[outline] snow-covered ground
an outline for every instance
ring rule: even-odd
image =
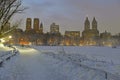
[[[0,44],[0,56],[4,55],[5,53],[11,50],[12,50],[12,48],[6,47],[2,44]]]
[[[86,66],[93,69],[96,69],[103,72],[105,71],[105,72],[115,75],[120,76],[120,47],[115,48],[107,47],[100,47],[90,46],[82,47],[68,46],[70,47],[66,46],[68,47],[64,46],[58,46],[60,47],[52,46],[53,47],[49,46],[48,47],[44,46],[34,47],[36,46],[33,47],[41,51],[46,52],[46,50],[52,53],[47,53],[50,55],[58,59],[60,59],[72,62],[75,64]]]
[[[32,46],[32,48],[18,47],[17,47],[20,52],[20,55],[18,55],[9,60],[4,63],[3,67],[0,67],[0,80],[106,80],[105,77],[108,80],[120,80],[119,76],[120,74],[120,48],[101,47],[75,47],[69,46],[71,47],[53,46]],[[107,71],[107,75],[106,73]]]

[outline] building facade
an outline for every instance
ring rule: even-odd
[[[59,25],[57,25],[54,23],[53,22],[50,26],[50,33],[56,34],[59,33]]]
[[[65,45],[71,45],[76,46],[74,45],[78,46],[80,43],[80,31],[65,31],[64,42]]]
[[[27,18],[26,21],[26,31],[30,31],[32,28],[32,19],[31,18]]]
[[[41,23],[40,26],[39,32],[42,34],[43,34],[43,23]]]
[[[39,24],[40,26],[39,22],[39,18],[34,18],[33,28],[37,34],[38,32],[39,34]]]
[[[90,29],[90,22],[87,16],[84,24],[84,31],[82,33],[82,37],[84,41],[84,45],[96,45],[96,38],[97,40],[99,36],[99,32],[97,28],[97,22],[94,16],[94,19],[93,17],[92,25],[92,29]]]

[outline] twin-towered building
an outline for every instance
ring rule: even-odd
[[[35,33],[43,33],[43,24],[42,23],[40,23],[39,18],[34,18],[34,21],[32,21],[32,19],[31,18],[28,18],[26,19],[26,30],[25,30],[26,32],[31,32],[31,30],[34,31]],[[32,22],[34,22],[32,23]],[[33,26],[33,27],[32,27]]]
[[[83,45],[97,45],[95,44],[99,42],[97,42],[99,38],[99,34],[100,35],[98,30],[97,27],[98,25],[96,20],[95,17],[93,19],[91,23],[91,25],[89,20],[87,16],[86,19],[84,23],[84,31],[82,33],[82,39],[84,41],[81,41],[82,46]],[[92,26],[92,27],[91,28],[91,26]]]
[[[92,30],[90,27],[90,22],[88,18],[89,17],[87,17],[84,24],[84,32],[83,30],[82,35],[83,39],[87,39],[99,37],[99,32],[97,28],[97,22],[94,16],[94,19],[93,17],[92,26]]]
[[[35,31],[35,33],[43,33],[43,24],[42,23],[40,23],[39,18],[34,18],[34,21],[32,21],[32,19],[31,18],[28,18],[26,19],[26,30],[25,30],[26,32],[30,32],[32,30],[32,31]],[[56,25],[55,23],[53,23],[50,25],[50,33],[53,33],[56,34],[56,33],[61,33],[59,32],[59,25]],[[32,22],[33,22],[33,23]],[[33,26],[33,27],[32,27]]]

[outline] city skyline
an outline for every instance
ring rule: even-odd
[[[98,1],[99,0],[73,0],[75,1],[69,0],[60,0],[62,1],[54,0],[44,0],[39,1],[37,0],[31,1],[25,0],[24,2],[23,0],[23,5],[29,7],[29,9],[24,12],[26,13],[15,15],[17,16],[15,20],[18,19],[23,19],[23,24],[22,26],[25,30],[25,21],[27,17],[36,18],[36,17],[40,19],[40,23],[42,20],[42,22],[44,26],[44,32],[49,32],[49,30],[50,24],[54,22],[60,25],[60,32],[63,33],[66,31],[64,30],[72,30],[77,31],[75,30],[83,31],[84,27],[84,21],[86,17],[87,16],[88,16],[90,21],[92,21],[92,18],[95,16],[98,22],[98,30],[99,28],[100,32],[104,32],[104,30],[108,30],[106,31],[113,33],[111,34],[116,34],[120,32],[119,26],[120,16],[119,17],[120,11],[120,5],[119,7],[120,1],[118,0],[105,0],[107,1],[102,0]]]
[[[50,31],[46,33],[43,32],[43,27],[44,27],[42,23],[41,24],[39,18],[33,18],[35,19],[29,18],[27,18],[26,21],[26,28],[24,32],[23,30],[19,28],[15,29],[16,30],[12,33],[13,39],[12,37],[11,41],[5,43],[5,44],[9,43],[13,44],[26,45],[43,45],[56,46],[60,45],[69,46],[84,46],[88,45],[90,46],[94,45],[99,46],[110,46],[108,47],[114,46],[118,44],[119,44],[120,34],[120,33],[117,35],[111,35],[111,33],[110,33],[105,30],[105,32],[101,33],[99,31],[98,26],[97,22],[98,23],[95,17],[93,18],[92,23],[88,18],[87,16],[86,19],[84,22],[84,30],[82,32],[78,31],[71,30],[69,31],[66,30],[64,34],[61,34],[60,30],[59,32],[59,25],[55,23],[52,23],[50,26]],[[3,30],[5,31],[9,30],[7,29]],[[8,27],[9,29],[9,25],[7,25]],[[89,25],[92,24],[92,26]]]

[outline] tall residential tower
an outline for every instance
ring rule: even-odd
[[[88,18],[87,16],[84,24],[84,29],[86,30],[90,30],[90,22]]]
[[[27,18],[26,21],[26,31],[28,31],[32,29],[32,19],[31,18]]]
[[[90,29],[90,23],[88,19],[88,18],[87,16],[84,24],[84,31],[82,33],[82,37],[87,40],[90,39],[94,39],[99,36],[99,32],[97,28],[97,22],[94,16],[94,19],[93,17],[92,25],[92,29]]]
[[[40,33],[43,33],[43,24],[41,22],[40,27]]]
[[[53,22],[50,26],[50,33],[56,33],[54,34],[59,33],[59,25],[57,25],[54,23]]]
[[[39,33],[39,18],[34,18],[34,21],[33,28],[35,31],[35,32]]]

